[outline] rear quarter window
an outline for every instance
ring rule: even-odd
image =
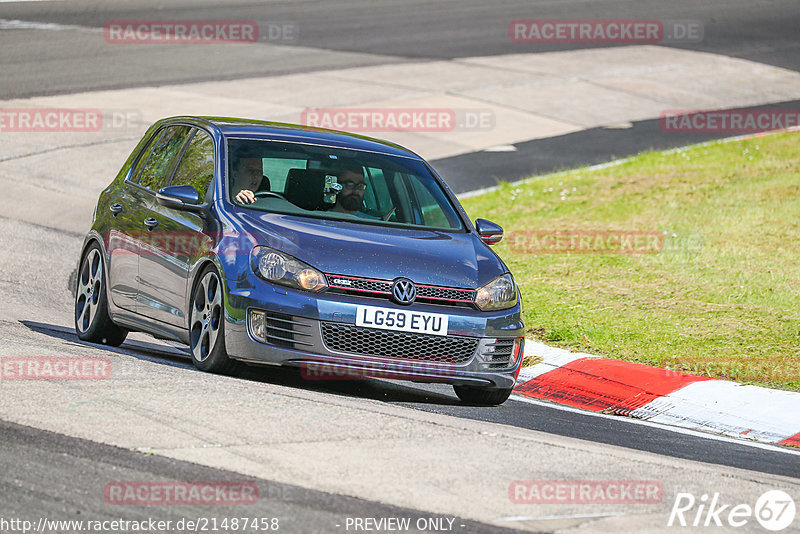
[[[197,190],[201,202],[205,202],[205,196],[210,183],[214,176],[214,145],[213,140],[204,130],[197,130],[197,132],[189,143],[178,165],[170,185],[190,185]]]
[[[179,153],[191,130],[190,126],[172,126],[165,128],[154,144],[148,155],[147,160],[141,168],[139,176],[135,178],[135,182],[148,189],[156,191],[165,185],[169,178],[168,174],[172,167],[176,157]]]

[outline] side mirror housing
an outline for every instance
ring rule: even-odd
[[[167,186],[158,191],[156,198],[158,203],[163,206],[179,210],[198,212],[202,211],[198,192],[195,188],[189,185]]]
[[[499,243],[503,237],[503,228],[495,223],[484,219],[476,219],[475,224],[476,229],[482,241],[488,245],[493,245]]]

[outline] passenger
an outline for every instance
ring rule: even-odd
[[[342,189],[337,196],[336,203],[329,211],[349,214],[368,219],[379,219],[376,217],[362,212],[364,193],[367,186],[362,166],[356,162],[343,162],[341,169],[337,172],[338,178],[338,183],[342,185]]]

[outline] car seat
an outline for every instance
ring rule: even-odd
[[[326,190],[326,186],[330,187],[330,179],[326,180],[326,176],[331,176],[330,172],[324,170],[295,168],[288,170],[285,195],[288,201],[306,210],[325,210],[333,204],[324,202],[326,194],[331,192]]]

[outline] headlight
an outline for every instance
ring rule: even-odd
[[[510,274],[506,274],[494,279],[477,290],[476,294],[475,303],[481,310],[485,311],[500,310],[510,308],[517,304],[517,289],[513,278]]]
[[[258,246],[253,248],[250,255],[251,265],[256,274],[269,281],[296,288],[311,291],[320,291],[328,287],[324,274],[318,270],[299,260],[278,250],[263,246]]]

